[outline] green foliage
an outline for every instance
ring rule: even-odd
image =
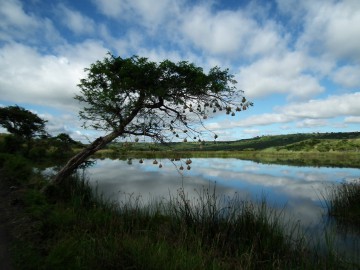
[[[14,155],[8,154],[0,154],[0,164],[2,164],[2,173],[4,178],[16,184],[17,183],[23,183],[30,179],[31,175],[32,177],[33,171],[32,166],[29,161],[21,156]]]
[[[194,138],[198,135],[196,124],[202,124],[202,119],[206,119],[208,115],[219,110],[224,110],[228,114],[247,109],[252,103],[247,101],[242,95],[242,91],[236,91],[234,77],[226,70],[222,70],[217,67],[212,68],[206,75],[201,68],[191,63],[184,61],[177,63],[166,60],[160,63],[151,62],[146,58],[135,56],[125,59],[111,55],[102,61],[98,61],[87,68],[87,78],[81,80],[80,86],[81,92],[76,99],[87,104],[80,113],[81,118],[90,123],[93,128],[111,131],[119,131],[119,136],[142,135],[150,137],[157,141],[171,140],[175,135]]]
[[[51,151],[49,151],[49,155],[56,158],[64,158],[72,155],[73,153],[73,148],[81,145],[77,142],[72,139],[69,135],[65,133],[61,133],[55,137],[49,139],[48,144],[50,147],[51,145]]]
[[[42,119],[35,114],[19,106],[15,105],[16,106],[12,106],[4,107],[0,108],[0,125],[6,129],[11,133],[18,136],[28,139],[41,135],[46,135],[45,126],[46,121]]]
[[[253,105],[243,96],[243,92],[237,90],[235,86],[236,82],[228,71],[215,67],[205,74],[203,69],[185,61],[174,63],[168,60],[158,63],[152,62],[145,58],[135,56],[124,59],[110,54],[106,58],[91,65],[86,71],[88,76],[81,80],[79,86],[81,93],[74,98],[85,104],[79,115],[84,121],[84,127],[90,125],[92,128],[109,132],[108,134],[95,140],[87,147],[70,159],[54,178],[54,182],[59,184],[92,155],[120,136],[124,138],[129,137],[139,141],[138,136],[146,136],[157,142],[171,141],[176,138],[199,140],[203,126],[203,119],[207,119],[210,114],[223,110],[232,115]],[[215,139],[219,136],[214,134]]]
[[[360,132],[346,132],[342,133],[329,133],[295,134],[279,135],[258,137],[234,141],[219,141],[215,143],[210,141],[192,142],[182,143],[184,142],[177,142],[162,144],[154,144],[141,142],[132,144],[132,150],[137,151],[148,151],[151,146],[155,147],[160,151],[165,151],[170,149],[176,151],[257,151],[268,150],[274,151],[321,152],[318,148],[323,149],[344,152],[355,152],[360,151]],[[112,146],[116,148],[116,143]]]
[[[4,163],[10,158],[11,158],[12,154],[4,153],[0,153],[0,168],[3,168],[4,167]]]
[[[25,140],[22,137],[10,135],[6,135],[8,136],[4,136],[4,138],[2,142],[1,143],[1,152],[14,154],[17,153],[22,153],[24,149]]]
[[[47,155],[47,148],[44,146],[36,146],[32,148],[31,148],[28,154],[28,157],[33,160],[40,160],[44,159]]]

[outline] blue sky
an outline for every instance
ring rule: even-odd
[[[24,0],[0,0],[0,107],[17,104],[38,114],[48,121],[48,131],[55,135],[64,131],[76,139],[92,138],[97,135],[94,131],[82,129],[78,117],[79,105],[73,98],[79,91],[76,85],[85,74],[82,70],[97,60],[103,59],[108,51],[123,58],[135,55],[147,57],[154,62],[168,59],[175,61],[187,60],[203,67],[205,71],[216,65],[230,70],[237,80],[237,88],[245,91],[245,96],[254,102],[254,107],[233,117],[217,115],[207,120],[206,126],[218,134],[220,140],[233,140],[265,135],[293,133],[360,131],[360,1],[356,0],[265,0],[252,1],[218,0],[209,1],[171,0],[80,0],[76,1]]]

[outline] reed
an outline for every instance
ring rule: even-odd
[[[344,182],[328,187],[327,192],[324,198],[327,209],[328,215],[334,218],[338,223],[343,224],[350,224],[355,226],[360,232],[360,179],[349,182]]]
[[[29,269],[244,269],[339,269],[344,266],[342,261],[332,254],[331,261],[327,254],[320,254],[311,246],[298,225],[286,220],[281,212],[269,207],[264,197],[259,203],[243,200],[238,196],[228,197],[216,195],[215,187],[204,187],[196,193],[195,197],[190,198],[185,189],[181,186],[175,195],[169,195],[168,199],[154,199],[151,203],[143,204],[141,197],[131,194],[121,193],[119,202],[110,202],[90,188],[83,178],[69,178],[66,187],[56,188],[52,194],[43,194],[37,189],[29,190],[24,197],[24,203],[28,217],[32,221],[28,224],[32,229],[30,236],[19,238],[15,246],[16,264],[21,270],[24,265]]]

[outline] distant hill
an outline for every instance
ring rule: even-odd
[[[169,149],[183,151],[266,151],[314,151],[318,152],[339,151],[360,151],[360,132],[342,132],[338,133],[304,133],[281,135],[262,136],[249,139],[244,139],[235,141],[203,142],[189,142],[185,143],[181,142],[173,143],[169,143],[165,145],[148,143],[134,143],[130,145],[131,150],[138,151],[165,151]],[[115,143],[110,146],[110,148],[116,148],[119,143]]]

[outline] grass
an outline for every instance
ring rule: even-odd
[[[354,168],[360,168],[360,156],[359,152],[353,152],[349,153],[341,152],[301,152],[279,151],[272,150],[256,151],[130,151],[122,153],[117,153],[110,149],[99,150],[94,156],[98,158],[121,158],[125,159],[130,158],[208,158],[238,158],[263,163],[303,166],[328,166]]]
[[[333,218],[341,225],[352,225],[360,231],[360,179],[350,182],[343,182],[339,184],[332,186],[328,188],[327,195],[323,196],[327,207],[328,215]]]
[[[182,187],[177,190],[177,195],[171,196],[166,200],[156,200],[144,206],[140,198],[125,194],[119,203],[110,202],[92,190],[84,179],[69,178],[65,186],[49,188],[45,194],[40,191],[47,180],[37,176],[31,179],[27,188],[21,194],[21,200],[25,208],[26,227],[18,230],[18,237],[13,249],[17,269],[238,269],[345,269],[347,265],[332,251],[322,255],[312,246],[298,226],[289,221],[285,222],[282,214],[268,206],[265,199],[258,203],[242,200],[237,196],[229,197],[215,195],[215,188],[205,187],[197,192],[197,196],[190,198]]]
[[[219,141],[215,142],[211,141],[196,142],[189,138],[187,143],[181,142],[171,142],[164,145],[143,142],[141,143],[133,143],[129,142],[123,143],[113,143],[108,147],[116,151],[121,151],[125,149],[139,151],[161,151],[171,149],[178,151],[243,151],[245,150],[250,151],[254,150],[258,151],[273,148],[279,150],[301,151],[303,152],[314,151],[321,152],[336,151],[359,152],[360,148],[360,132],[346,132],[342,133],[311,133],[264,136],[232,141]]]
[[[148,204],[143,204],[140,197],[124,194],[119,202],[108,201],[90,187],[84,178],[76,176],[70,178],[61,186],[47,186],[49,179],[35,172],[27,159],[17,155],[3,154],[0,157],[0,181],[7,180],[13,191],[11,204],[13,208],[12,231],[15,240],[12,251],[16,269],[356,269],[358,265],[353,265],[338,254],[330,242],[325,251],[318,251],[316,243],[310,241],[297,223],[285,219],[284,215],[267,204],[265,198],[258,202],[244,200],[236,195],[232,197],[218,196],[215,192],[215,187],[204,187],[196,192],[196,197],[190,197],[184,188],[178,188],[176,195],[169,195],[168,199],[155,200]]]

